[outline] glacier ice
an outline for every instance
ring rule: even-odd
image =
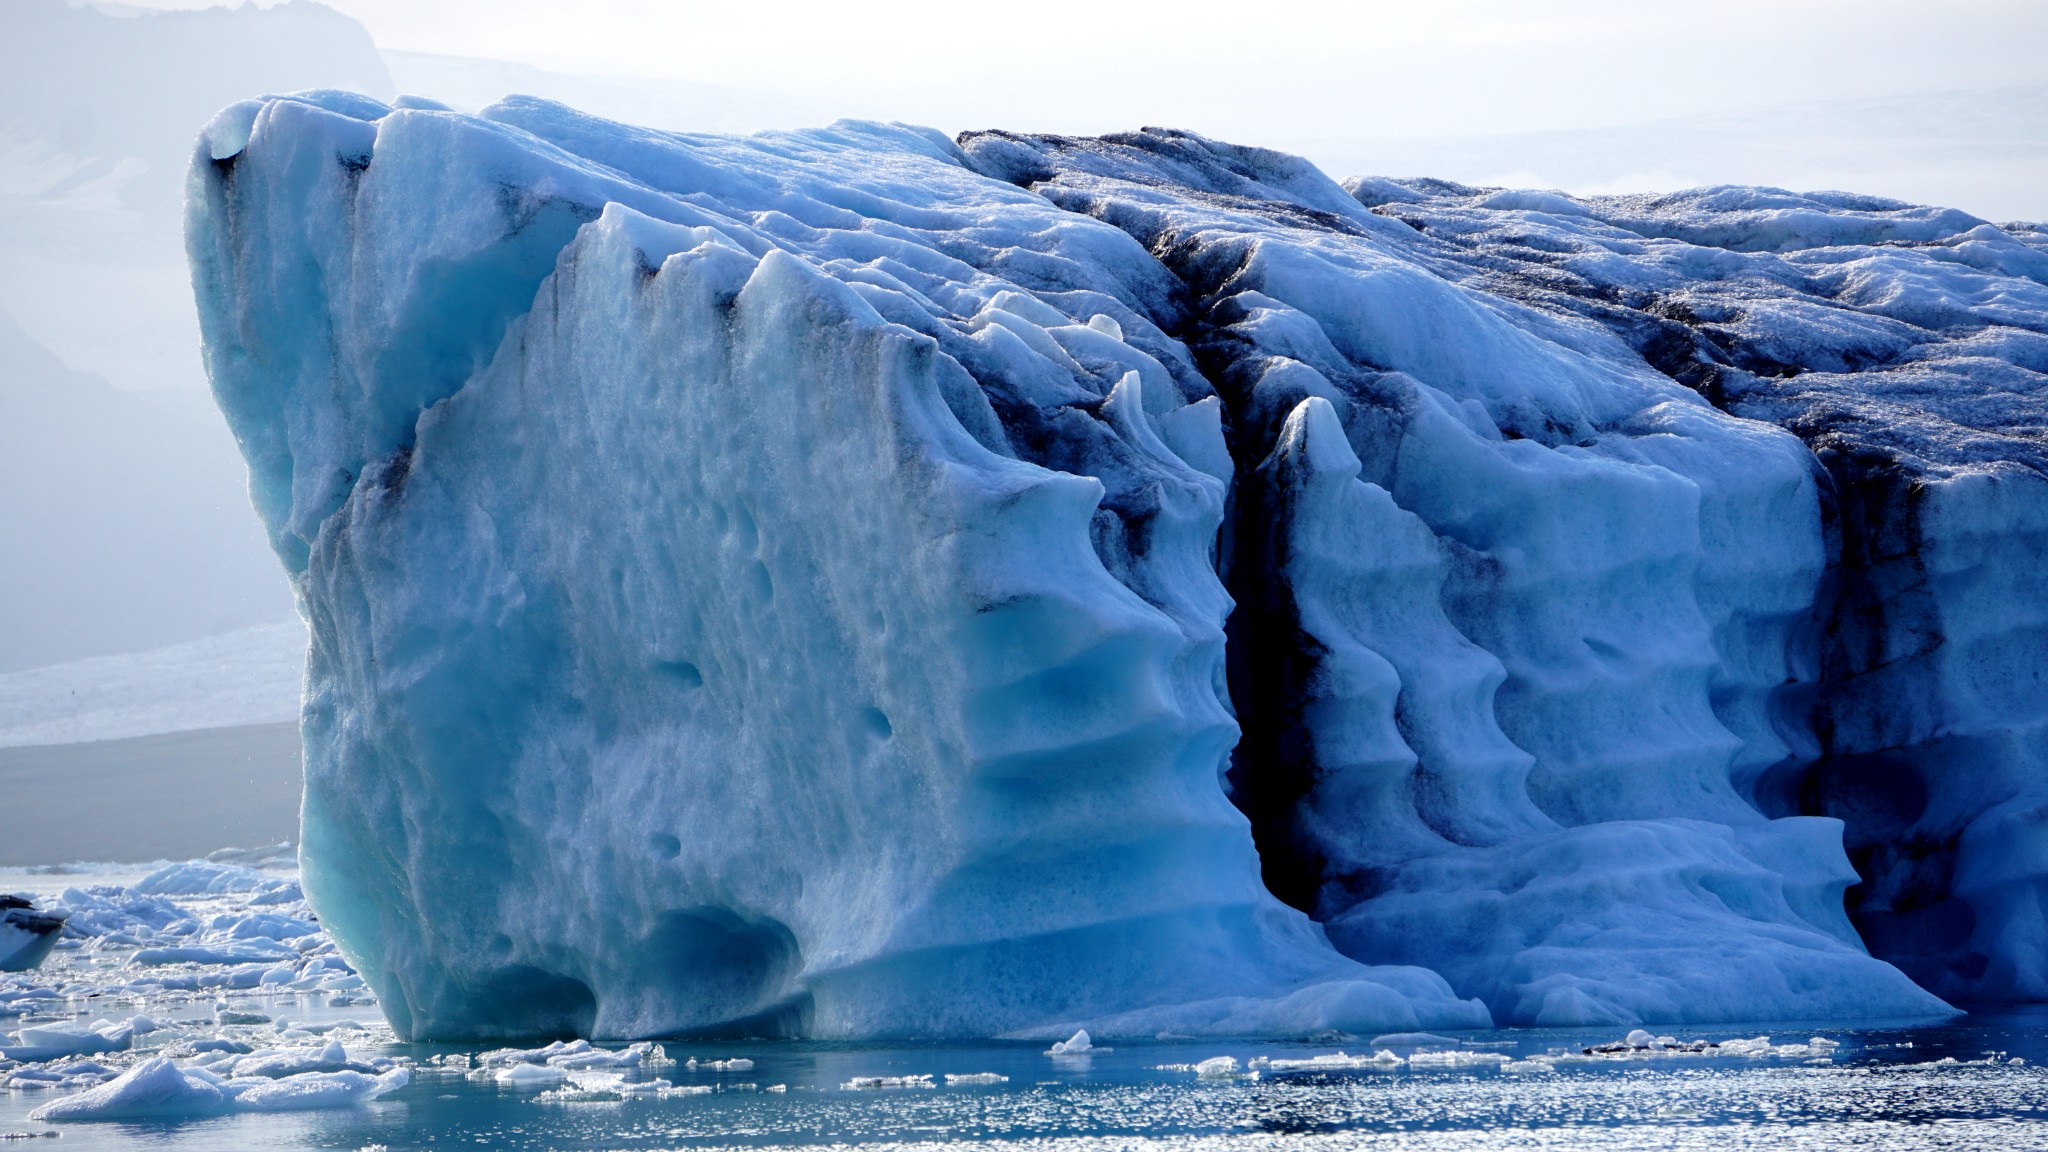
[[[1591,200],[1412,181],[1333,182],[1299,159],[1158,130],[1090,140],[860,124],[741,138],[648,132],[516,96],[470,117],[422,101],[312,92],[234,105],[207,126],[192,167],[188,235],[213,387],[250,464],[252,499],[310,619],[302,860],[307,897],[404,1036],[1152,1036],[1913,1015],[1947,1010],[1938,996],[2031,990],[2048,942],[2028,915],[2044,873],[2029,857],[2043,726],[2037,552],[2048,239],[1934,209],[1749,189]]]
[[[2048,801],[2048,578],[2035,560],[2048,548],[2048,452],[2048,234],[2039,225],[1993,225],[1963,213],[1847,194],[1718,187],[1673,195],[1517,202],[1514,193],[1381,181],[1353,183],[1356,197],[1436,238],[1446,263],[1542,311],[1592,321],[1651,364],[1735,414],[1785,427],[1806,443],[1816,464],[1827,569],[1801,630],[1779,729],[1789,743],[1784,755],[1740,757],[1732,773],[1737,789],[1773,815],[1801,812],[1845,819],[1848,852],[1864,883],[1850,890],[1852,920],[1871,949],[1935,992],[1962,1001],[2038,1000],[2048,995],[2048,931],[2039,912],[2048,872],[2034,829]]]
[[[912,130],[858,126],[752,141],[636,135],[535,102],[510,102],[483,119],[330,96],[231,108],[209,128],[195,170],[193,244],[215,385],[251,461],[254,497],[312,618],[302,863],[305,888],[400,1032],[417,1036],[791,1031],[827,1036],[1056,1033],[1110,1019],[1112,1031],[1283,1031],[1484,1024],[1485,1010],[1420,968],[1361,968],[1260,885],[1251,833],[1217,784],[1235,732],[1221,690],[1226,597],[1210,563],[1225,482],[1185,463],[1152,429],[1153,412],[1187,438],[1219,436],[1200,373],[1131,306],[1085,287],[1095,250],[1141,265],[1145,254],[1125,235],[965,169],[949,142]]]

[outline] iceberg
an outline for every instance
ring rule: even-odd
[[[302,855],[304,893],[402,1036],[418,1039],[736,1035],[1093,1037],[1313,1034],[1943,1014],[1942,996],[2029,990],[2048,950],[2023,914],[2045,874],[2027,848],[2048,708],[2029,543],[2038,540],[2048,235],[1896,203],[1723,189],[1678,198],[1580,198],[1379,179],[1340,185],[1296,158],[1157,129],[1094,140],[860,124],[740,137],[650,132],[516,96],[468,117],[425,100],[314,92],[235,104],[205,128],[191,167],[187,234],[212,386],[249,463],[251,498],[310,621]],[[166,892],[215,879],[164,873]]]
[[[318,94],[235,106],[209,126],[195,162],[190,237],[215,389],[252,466],[252,495],[311,618],[301,878],[322,919],[403,1036],[1064,1035],[1114,1016],[1112,1033],[1481,1027],[1487,1012],[1421,968],[1360,966],[1261,885],[1251,831],[1218,784],[1236,735],[1223,688],[1225,593],[1211,562],[1226,482],[1185,462],[1158,430],[1223,457],[1215,402],[1186,352],[1119,297],[1087,288],[1096,249],[1141,269],[1150,259],[1125,235],[968,170],[949,141],[915,130],[865,125],[755,140],[650,137],[527,100],[480,118]]]

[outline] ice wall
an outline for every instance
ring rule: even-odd
[[[232,107],[209,128],[194,170],[192,246],[215,386],[251,459],[254,495],[311,617],[303,866],[309,894],[402,1033],[420,1038],[570,1032],[616,1037],[742,1031],[830,1036],[1302,1031],[1482,1025],[1487,1013],[1425,970],[1362,968],[1261,886],[1250,832],[1217,783],[1236,732],[1221,692],[1225,596],[1210,557],[1226,486],[1169,449],[1152,422],[1219,458],[1221,433],[1201,375],[1126,301],[1093,289],[1069,249],[1143,266],[1129,237],[964,169],[951,143],[916,130],[862,126],[747,140],[654,136],[517,100],[477,118],[318,94]]]
[[[1231,780],[1257,831],[1270,887],[1324,921],[1348,954],[1429,966],[1487,1002],[1498,1022],[1549,1025],[1912,1012],[1933,1001],[1864,953],[1842,912],[1841,890],[1854,879],[1833,820],[1763,818],[1735,782],[1788,754],[1771,718],[1793,673],[1791,642],[1823,574],[1821,519],[1809,455],[1794,437],[1720,412],[1594,325],[1529,309],[1485,290],[1410,225],[1380,216],[1296,158],[1150,130],[1097,140],[981,134],[962,141],[977,166],[1131,233],[1188,286],[1189,339],[1230,413],[1239,488],[1232,534],[1233,690],[1245,725]]]
[[[2042,913],[2048,870],[2037,833],[2048,788],[2048,580],[2038,559],[2048,552],[2048,234],[2033,224],[1994,225],[1963,213],[1835,192],[1797,195],[1773,189],[1715,188],[1672,196],[1577,199],[1419,182],[1366,181],[1351,186],[1361,202],[1421,229],[1461,272],[1543,311],[1596,321],[1654,365],[1734,413],[1787,427],[1808,445],[1820,467],[1828,576],[1794,651],[1802,685],[1784,726],[1792,745],[1785,758],[1741,761],[1736,782],[1767,811],[1844,818],[1849,852],[1864,882],[1848,890],[1851,915],[1870,947],[1940,994],[1960,1000],[2042,999],[2048,936]]]
[[[193,167],[189,236],[214,388],[250,462],[254,502],[311,618],[304,843],[308,893],[405,1034],[800,1032],[822,1036],[1219,1033],[1907,1015],[1946,1007],[1865,949],[1857,928],[1931,987],[1960,996],[2039,968],[2026,826],[2039,759],[2040,636],[2021,558],[2041,530],[2024,422],[2039,419],[2034,241],[1928,210],[1827,202],[1582,201],[1417,182],[1337,185],[1298,159],[1159,130],[1094,140],[862,125],[744,138],[649,133],[518,98],[473,116],[318,92],[234,106],[209,125]],[[2005,421],[1973,450],[1873,467],[1864,446],[1949,414],[1948,397]],[[1853,356],[1798,376],[1738,361],[1764,347],[1850,345],[1893,322],[1916,326],[1877,388]],[[1975,321],[1888,319],[1944,244],[1974,269]],[[1778,284],[1771,307],[1696,311],[1743,277]],[[1753,251],[1798,234],[1817,255],[1789,274]],[[1766,313],[1772,340],[1718,335]]]

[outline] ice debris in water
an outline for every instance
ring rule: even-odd
[[[69,912],[61,946],[38,972],[0,978],[0,1020],[33,1011],[43,1018],[0,1033],[0,1081],[7,1089],[55,1095],[32,1114],[44,1121],[124,1120],[348,1107],[396,1090],[407,1083],[412,1069],[406,1061],[351,1053],[343,1041],[389,1042],[389,1029],[348,1020],[296,1024],[245,1005],[236,998],[284,992],[365,1004],[361,983],[299,896],[295,880],[230,864],[195,862],[167,867],[133,886],[99,885],[65,890],[55,906]],[[95,1019],[58,1019],[75,1003],[148,1005],[151,1010]]]
[[[2048,464],[2037,437],[2048,343],[2048,232],[1862,196],[1735,188],[1596,199],[1377,179],[1340,186],[1298,158],[1158,128],[1091,139],[858,124],[739,138],[640,131],[520,97],[470,116],[326,91],[237,103],[206,128],[190,170],[188,245],[214,389],[250,465],[252,500],[313,624],[306,739],[307,890],[408,1038],[649,1037],[726,1025],[819,1036],[1279,1035],[1942,1014],[1936,991],[1985,999],[2048,996],[2037,811],[2048,799],[2040,673],[2048,627]],[[393,829],[430,819],[449,829],[390,868]],[[257,940],[156,940],[226,958],[269,949]],[[758,845],[831,845],[764,868]],[[531,854],[520,844],[573,838],[603,851]]]
[[[936,1087],[933,1077],[929,1074],[910,1074],[912,1075],[855,1077],[844,1082],[841,1087],[845,1090],[864,1090],[906,1088],[929,1088]]]
[[[1702,1039],[1682,1040],[1670,1035],[1657,1036],[1638,1028],[1619,1041],[1583,1047],[1576,1052],[1554,1052],[1538,1058],[1553,1063],[1578,1059],[1625,1059],[1659,1057],[1737,1057],[1791,1059],[1830,1058],[1840,1046],[1839,1042],[1825,1037],[1815,1036],[1802,1043],[1773,1044],[1768,1036],[1711,1041]]]
[[[1444,1050],[1426,1050],[1410,1053],[1408,1063],[1411,1068],[1441,1068],[1498,1067],[1507,1064],[1511,1058],[1500,1053],[1459,1049]]]
[[[1280,1073],[1291,1072],[1307,1072],[1397,1068],[1408,1062],[1389,1049],[1380,1048],[1368,1056],[1354,1056],[1341,1051],[1308,1058],[1256,1057],[1248,1064],[1251,1069]]]
[[[564,1103],[653,1099],[710,1094],[714,1090],[711,1086],[695,1085],[678,1086],[665,1079],[630,1080],[622,1073],[577,1072],[566,1074],[567,1083],[540,1093],[536,1098],[539,1102]]]
[[[332,1108],[356,1104],[399,1089],[408,1084],[409,1070],[399,1066],[376,1074],[355,1071],[301,1072],[275,1077],[237,1075],[232,1067],[226,1076],[210,1068],[195,1066],[180,1067],[167,1057],[152,1056],[103,1085],[44,1104],[29,1115],[33,1121],[95,1121],[199,1117],[234,1111],[292,1111]]]
[[[568,1070],[609,1069],[629,1069],[671,1063],[662,1046],[651,1042],[637,1042],[617,1050],[600,1049],[586,1040],[557,1041],[543,1047],[527,1049],[503,1048],[486,1051],[475,1056],[474,1063],[478,1068],[508,1070],[528,1066],[545,1066]],[[698,1067],[693,1059],[688,1066]]]
[[[991,1072],[981,1073],[949,1073],[944,1076],[948,1085],[986,1085],[1009,1082],[1007,1076]]]
[[[518,1089],[534,1089],[552,1087],[568,1080],[568,1072],[560,1067],[543,1064],[518,1063],[497,1070],[491,1077],[499,1084]]]

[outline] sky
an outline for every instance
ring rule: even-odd
[[[2037,0],[1723,0],[1682,4],[1608,0],[1479,0],[1217,3],[972,4],[953,0],[811,3],[659,2],[652,0],[327,0],[364,24],[382,49],[502,59],[564,72],[660,77],[823,98],[849,115],[917,120],[950,130],[999,124],[1052,131],[1097,131],[1163,122],[1227,137],[1270,140],[1277,122],[1293,137],[1495,134],[1627,124],[1691,114],[1954,89],[2048,84],[2048,4]],[[158,0],[156,7],[202,7],[191,0]]]

